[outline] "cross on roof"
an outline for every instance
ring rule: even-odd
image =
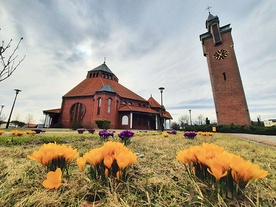
[[[210,14],[210,9],[213,7],[211,6],[212,7],[208,6],[205,10],[208,10]]]

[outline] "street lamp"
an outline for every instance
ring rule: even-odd
[[[163,101],[163,92],[165,88],[163,87],[159,87],[159,88],[161,95],[161,112],[160,117],[161,129],[162,133],[164,129],[164,125],[163,120],[164,122],[163,113],[163,108],[164,110]]]
[[[190,125],[192,125],[191,112],[191,110],[189,110],[190,120]]]
[[[1,105],[0,117],[1,119],[1,116],[4,105]]]
[[[15,97],[11,110],[8,120],[6,127],[6,129],[8,129],[10,122],[11,117],[13,110],[16,100],[18,93],[22,91],[18,89],[14,89],[16,93]]]

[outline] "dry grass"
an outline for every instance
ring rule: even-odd
[[[159,207],[177,206],[276,206],[276,168],[275,163],[276,157],[275,148],[268,146],[259,145],[230,135],[220,134],[216,134],[212,137],[203,137],[198,136],[195,140],[189,140],[184,138],[182,132],[165,138],[160,135],[142,136],[136,136],[132,138],[132,143],[128,146],[133,152],[145,155],[138,159],[137,163],[129,170],[129,177],[127,182],[121,182],[110,180],[109,187],[103,185],[99,182],[89,181],[84,173],[80,172],[74,162],[70,169],[70,178],[64,176],[62,186],[57,190],[46,190],[41,184],[45,177],[46,173],[44,168],[40,164],[26,158],[26,156],[39,148],[41,143],[37,144],[33,142],[26,144],[5,146],[0,144],[0,190],[0,206],[96,206],[161,206]],[[250,183],[246,189],[245,196],[234,200],[223,198],[213,194],[211,187],[199,181],[190,178],[183,165],[178,162],[175,157],[177,152],[193,145],[199,145],[203,142],[212,142],[224,147],[228,151],[240,155],[244,158],[258,164],[264,169],[270,172],[267,178]],[[100,138],[84,138],[75,140],[71,138],[65,144],[78,149],[81,155],[91,149],[102,145]],[[73,135],[63,135],[65,138]],[[75,135],[76,138],[81,135]]]

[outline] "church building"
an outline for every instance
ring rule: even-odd
[[[229,125],[233,124],[238,125],[251,125],[249,113],[246,100],[238,65],[234,49],[234,43],[232,37],[230,24],[220,27],[218,16],[214,16],[209,11],[209,15],[206,21],[206,26],[207,32],[200,35],[200,39],[202,43],[203,50],[203,54],[206,58],[208,66],[215,106],[218,125]]]
[[[172,119],[170,113],[165,110],[164,106],[161,106],[152,96],[147,100],[120,84],[118,78],[109,68],[104,61],[103,64],[87,72],[86,78],[62,97],[62,103],[60,109],[45,110],[42,112],[46,115],[45,120],[45,127],[54,127],[57,125],[61,125],[65,128],[70,128],[73,123],[80,123],[85,128],[96,127],[95,120],[110,120],[110,129],[129,129],[152,130],[162,129],[161,123],[165,124]]]

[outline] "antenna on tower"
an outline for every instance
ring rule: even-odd
[[[104,57],[104,65],[106,62],[106,57]]]

